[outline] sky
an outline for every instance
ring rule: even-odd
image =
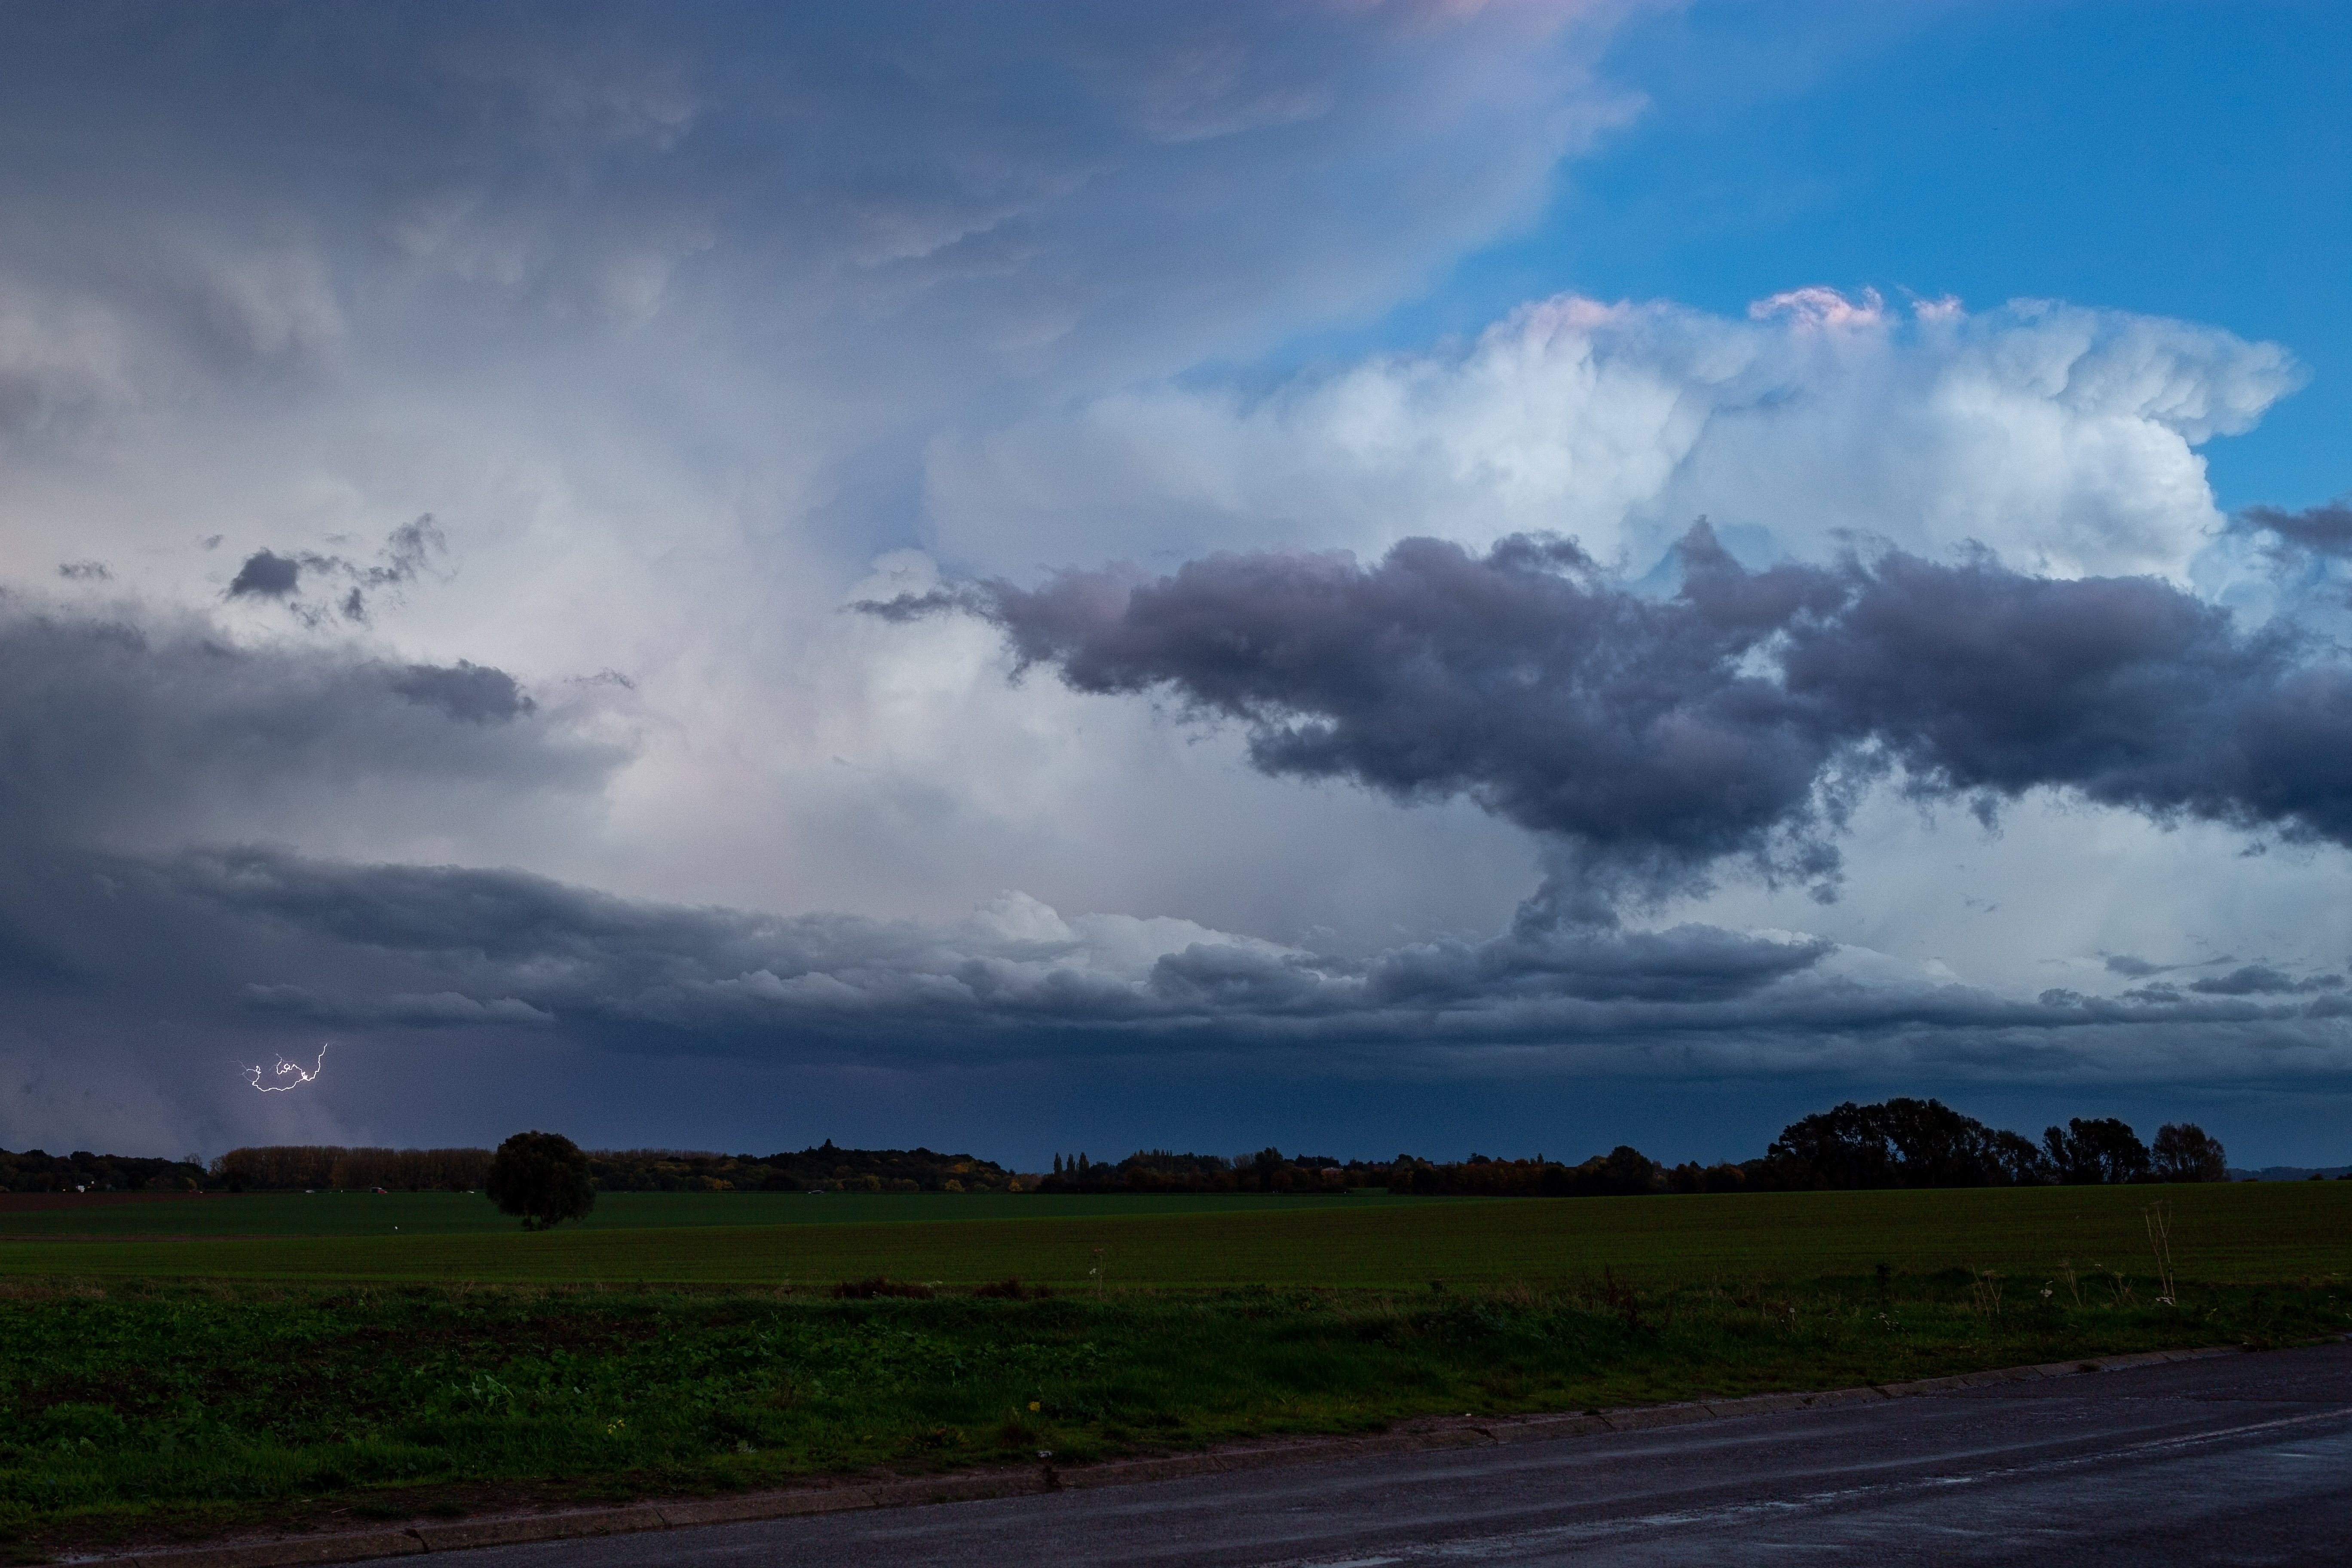
[[[29,4],[0,12],[0,1147],[210,1154],[244,1142],[481,1144],[537,1126],[601,1147],[932,1146],[1037,1169],[1055,1152],[1171,1149],[1749,1158],[1791,1119],[1844,1100],[1925,1094],[2029,1133],[2073,1115],[2200,1122],[2241,1164],[2342,1163],[2352,1096],[2352,245],[2347,20],[2334,5],[1324,0],[1287,4]]]

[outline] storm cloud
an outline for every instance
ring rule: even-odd
[[[2109,274],[1882,263],[1737,245],[1705,279],[1582,248],[1644,131],[1688,132],[1649,64],[1688,8],[1646,1],[813,6],[27,0],[0,21],[0,1142],[178,1152],[236,1141],[478,1142],[532,1124],[617,1142],[943,1140],[1025,1160],[1078,1124],[1224,1148],[1328,1132],[1331,1148],[1579,1136],[1704,1157],[1758,1145],[1782,1106],[1977,1083],[2342,1084],[2352,920],[2340,895],[2343,521],[2263,463],[2211,455],[2336,362],[2292,319],[2231,294],[2112,288]],[[299,1095],[255,1095],[242,1068],[335,1038],[329,1077]],[[900,623],[838,612],[856,600],[978,610]],[[1123,559],[1145,569],[1039,578],[1040,565]],[[2085,299],[1942,298],[2013,284]]]
[[[460,660],[448,665],[394,662],[350,647],[248,646],[206,618],[123,605],[109,616],[0,601],[0,853],[169,844],[205,839],[280,838],[313,823],[341,823],[341,831],[404,831],[444,816],[457,799],[499,817],[595,790],[626,753],[611,737],[593,737],[572,722],[535,719],[536,706],[508,672]]]
[[[2331,501],[2295,510],[2269,506],[2253,506],[2238,515],[2241,526],[2272,534],[2285,550],[2334,558],[2352,557],[2352,497],[2340,497]]]
[[[1620,894],[1688,891],[1727,858],[1829,889],[1837,871],[1833,834],[1861,785],[1895,769],[1913,794],[1970,796],[1981,810],[2042,788],[2166,820],[2196,817],[2303,839],[2352,842],[2352,669],[2287,626],[2241,632],[2225,612],[2153,578],[2048,579],[2014,573],[1986,554],[1942,564],[1897,552],[1748,571],[1699,523],[1677,546],[1681,586],[1670,598],[1646,597],[1612,580],[1573,542],[1516,535],[1481,555],[1440,540],[1410,539],[1368,567],[1346,553],[1221,553],[1154,579],[1130,572],[1062,571],[1034,590],[999,581],[868,606],[893,616],[965,606],[1002,626],[1021,668],[1045,666],[1081,692],[1163,694],[1184,711],[1244,726],[1253,763],[1268,773],[1348,779],[1408,802],[1459,795],[1559,845],[1564,858],[1546,895],[1565,918],[1602,921]]]
[[[1685,923],[1648,931],[1524,918],[1498,937],[1409,942],[1351,955],[1265,940],[1175,918],[1060,911],[1013,891],[953,921],[769,912],[631,898],[514,868],[328,858],[266,841],[306,802],[348,811],[353,791],[428,791],[441,804],[473,787],[526,805],[594,788],[620,754],[539,708],[508,672],[478,665],[400,665],[336,646],[250,648],[205,622],[125,612],[112,620],[58,612],[0,616],[0,654],[18,679],[0,697],[0,970],[25,1030],[97,994],[226,1040],[297,1043],[317,1029],[542,1036],[627,1056],[727,1055],[774,1062],[980,1063],[1162,1050],[1427,1053],[1505,1047],[1582,1053],[1629,1041],[1702,1035],[1806,1055],[1789,1030],[1880,1030],[1905,1017],[2058,1027],[2089,1020],[2072,1001],[2025,1007],[1913,972],[1900,988],[1858,988],[1843,949],[1817,936]],[[2232,994],[2233,1015],[2291,1024],[2309,1011],[2292,980],[2252,1012]],[[1546,546],[1507,568],[1553,582],[1574,556]]]
[[[392,531],[373,563],[358,563],[338,554],[303,552],[283,556],[265,547],[247,557],[224,594],[227,600],[248,598],[283,602],[305,625],[318,626],[333,612],[348,622],[365,622],[369,617],[369,595],[380,590],[395,589],[415,581],[446,548],[446,540],[430,513]],[[325,604],[305,599],[300,593],[305,574],[314,582],[323,579],[340,587]]]
[[[219,1069],[233,1055],[314,1045],[322,1029],[359,1047],[590,1051],[610,1061],[718,1060],[816,1071],[996,1071],[1049,1063],[1247,1059],[1281,1072],[1610,1075],[1878,1071],[1898,1062],[1932,1075],[2209,1075],[2215,1040],[2261,1049],[2274,1073],[2336,1072],[2347,1061],[2341,980],[2261,963],[2185,986],[2016,997],[1803,931],[1612,924],[1608,897],[1830,830],[1823,777],[1885,766],[1839,755],[1874,748],[1943,791],[2059,780],[2139,805],[2299,824],[2293,789],[2152,785],[2218,718],[2141,735],[2147,756],[2037,738],[2068,710],[2062,698],[2000,745],[1979,733],[2018,673],[1946,671],[1963,698],[1901,702],[1843,669],[1893,636],[1937,637],[1917,606],[1940,604],[2004,647],[2040,647],[2032,678],[2105,705],[2127,666],[2158,707],[2193,661],[2211,666],[2196,712],[2249,711],[2320,669],[2294,641],[2242,636],[2149,583],[2022,585],[1986,561],[1937,568],[1907,558],[1746,573],[1694,531],[1675,598],[1632,595],[1560,542],[1515,540],[1484,555],[1419,541],[1368,569],[1339,558],[1231,558],[1153,581],[1074,576],[973,602],[1016,631],[1023,653],[1097,690],[1169,689],[1202,711],[1240,717],[1269,770],[1352,777],[1405,798],[1465,790],[1551,843],[1551,883],[1504,933],[1332,952],[1168,917],[1063,912],[1014,891],[953,921],[784,913],[630,897],[515,868],[327,857],[265,841],[300,799],[349,804],[352,775],[448,800],[471,786],[527,805],[595,788],[618,756],[489,666],[397,664],[341,646],[244,647],[203,620],[20,612],[0,618],[0,650],[19,678],[0,700],[0,971],[17,1051],[88,1030],[98,996],[113,1036],[168,1055],[161,1079],[203,1099],[243,1085]],[[1664,757],[1759,756],[1779,770],[1759,808],[1719,769],[1717,791],[1611,800],[1653,789]],[[1435,736],[1412,731],[1420,712],[1444,717]],[[1171,687],[1181,658],[1202,673]]]
[[[247,556],[226,592],[230,598],[244,597],[283,598],[293,594],[299,586],[303,563],[298,559],[280,556],[265,548]]]

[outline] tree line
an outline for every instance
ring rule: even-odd
[[[942,1154],[920,1148],[910,1150],[844,1150],[827,1141],[817,1147],[761,1156],[652,1149],[586,1151],[588,1176],[597,1191],[712,1192],[761,1191],[877,1193],[1021,1191],[1020,1179],[1000,1164],[967,1154]],[[459,1148],[428,1150],[323,1146],[257,1146],[235,1149],[213,1161],[208,1172],[191,1166],[211,1189],[238,1192],[334,1190],[481,1191],[494,1156],[488,1149]]]
[[[1272,1147],[1231,1157],[1157,1150],[1139,1151],[1116,1163],[1093,1162],[1086,1153],[1053,1156],[1052,1171],[1035,1184],[1038,1192],[1069,1194],[1138,1193],[1236,1193],[1345,1192],[1353,1187],[1384,1184],[1387,1167],[1359,1161],[1342,1162],[1329,1155],[1285,1155]]]
[[[2075,1118],[2046,1129],[2040,1141],[1985,1124],[1934,1100],[1897,1098],[1869,1105],[1848,1101],[1789,1124],[1759,1158],[1667,1166],[1624,1144],[1577,1163],[1471,1155],[1463,1162],[1435,1162],[1406,1153],[1384,1163],[1264,1149],[1232,1156],[1146,1149],[1109,1163],[1082,1153],[1053,1155],[1051,1172],[1025,1177],[992,1161],[926,1150],[851,1150],[832,1143],[761,1156],[651,1149],[584,1152],[586,1178],[594,1191],[917,1193],[938,1192],[1340,1194],[1367,1187],[1424,1195],[1544,1196],[2213,1181],[2228,1179],[2224,1146],[2192,1122],[2165,1123],[2147,1144],[2119,1118]],[[482,1191],[493,1159],[490,1150],[261,1146],[235,1149],[209,1163],[91,1154],[0,1153],[0,1190],[450,1190]]]
[[[1471,1154],[1466,1161],[1444,1163],[1405,1153],[1386,1163],[1264,1151],[1233,1157],[1142,1150],[1115,1163],[1092,1162],[1086,1154],[1057,1155],[1039,1191],[1080,1193],[1340,1192],[1367,1186],[1423,1195],[1552,1196],[2210,1181],[2228,1180],[2224,1146],[2193,1123],[2167,1123],[2147,1145],[2118,1118],[2077,1119],[2047,1129],[2039,1142],[2015,1131],[1992,1128],[1936,1100],[1897,1098],[1867,1106],[1850,1101],[1789,1124],[1760,1157],[1740,1162],[1666,1165],[1625,1144],[1575,1163]]]
[[[70,1192],[79,1190],[104,1192],[176,1192],[202,1190],[205,1186],[206,1167],[192,1156],[185,1160],[100,1154],[83,1150],[58,1156],[37,1149],[15,1153],[0,1149],[0,1192],[21,1193]]]
[[[1792,1123],[1766,1152],[1764,1174],[1784,1186],[1841,1188],[2116,1184],[2135,1182],[2210,1182],[2229,1179],[2224,1145],[2193,1123],[2166,1123],[2156,1134],[2152,1147],[2142,1143],[2131,1127],[2117,1118],[2076,1119],[2047,1128],[2039,1144],[2014,1131],[1993,1129],[1934,1100],[1897,1099],[1875,1105],[1847,1103]]]
[[[208,1173],[215,1187],[231,1192],[341,1189],[403,1191],[472,1191],[480,1189],[491,1158],[490,1151],[472,1148],[404,1149],[306,1145],[239,1147],[212,1161]]]
[[[2147,1146],[2121,1119],[2075,1119],[2046,1129],[2041,1141],[1987,1125],[1934,1100],[1897,1098],[1870,1105],[1848,1101],[1788,1125],[1759,1158],[1703,1165],[1692,1161],[1668,1167],[1625,1145],[1570,1167],[1535,1161],[1492,1161],[1476,1154],[1459,1165],[1438,1165],[1401,1156],[1391,1172],[1390,1191],[1470,1195],[1627,1195],[1649,1193],[1719,1193],[2226,1181],[2228,1174],[2224,1146],[2194,1123],[2165,1123]]]
[[[877,1193],[1023,1191],[1019,1177],[1000,1164],[966,1153],[940,1153],[919,1147],[909,1150],[856,1150],[838,1148],[830,1141],[799,1152],[781,1152],[762,1156],[650,1150],[587,1152],[589,1174],[599,1191],[733,1191]]]

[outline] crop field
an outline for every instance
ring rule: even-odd
[[[0,1241],[57,1237],[352,1236],[514,1232],[518,1224],[479,1194],[321,1192],[316,1194],[31,1195],[0,1194]],[[870,1224],[1181,1213],[1251,1213],[1354,1205],[1409,1205],[1452,1201],[1367,1191],[1347,1196],[1189,1194],[1156,1196],[981,1194],[828,1194],[814,1197],[803,1193],[604,1193],[578,1228],[596,1231],[678,1226]]]
[[[528,1235],[477,1196],[437,1194],[202,1199],[104,1210],[108,1224],[141,1226],[140,1234],[107,1236],[77,1216],[79,1234],[26,1232],[61,1212],[1,1215],[0,1275],[552,1283],[810,1284],[875,1276],[960,1285],[1012,1277],[1066,1288],[1105,1280],[1113,1287],[1199,1288],[1252,1284],[1367,1289],[1609,1278],[1654,1285],[1864,1275],[1881,1265],[1913,1275],[1955,1268],[2048,1276],[2062,1265],[2149,1274],[2154,1259],[2142,1210],[2165,1204],[2179,1277],[2218,1283],[2341,1278],[2352,1269],[2352,1184],[2314,1183],[1663,1196],[1608,1199],[1095,1198],[610,1194],[590,1226]],[[224,1235],[159,1235],[149,1207],[236,1226]]]

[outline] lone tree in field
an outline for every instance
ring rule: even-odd
[[[585,1154],[566,1137],[532,1131],[512,1135],[501,1144],[491,1160],[483,1189],[503,1212],[522,1216],[525,1230],[547,1230],[563,1220],[582,1218],[592,1210],[595,1195]]]

